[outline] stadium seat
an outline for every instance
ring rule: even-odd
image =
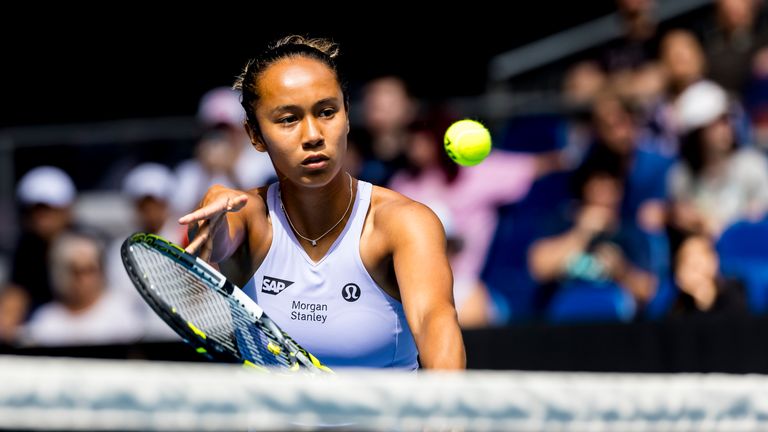
[[[631,295],[618,285],[612,282],[571,281],[563,284],[553,298],[546,313],[547,321],[554,323],[602,322],[629,322],[635,317],[636,305]]]
[[[757,222],[749,221],[740,221],[729,227],[722,235],[716,245],[716,249],[720,257],[720,271],[725,276],[737,278],[744,282],[747,292],[747,300],[749,308],[753,313],[762,314],[768,312],[768,240],[768,218]]]

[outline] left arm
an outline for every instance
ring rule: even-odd
[[[446,252],[446,243],[444,231],[440,222],[433,212],[424,205],[409,200],[392,206],[389,210],[392,214],[384,219],[388,221],[386,229],[391,243],[395,272],[406,317],[418,347],[420,359],[423,366],[430,369],[464,369],[466,361],[463,342],[453,301],[453,279]]]

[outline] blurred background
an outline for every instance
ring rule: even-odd
[[[192,208],[213,182],[249,189],[275,180],[268,158],[251,148],[241,126],[243,117],[237,95],[228,89],[244,64],[264,43],[293,32],[338,41],[352,103],[347,169],[358,178],[392,188],[432,207],[446,227],[455,279],[454,296],[465,335],[470,368],[501,369],[677,372],[681,371],[768,372],[768,351],[762,342],[768,329],[768,161],[768,11],[764,0],[609,0],[586,2],[544,1],[512,6],[509,14],[484,4],[432,14],[389,5],[371,6],[370,11],[208,7],[181,11],[133,6],[116,15],[97,10],[81,15],[73,10],[22,11],[7,17],[20,25],[3,27],[0,144],[0,352],[105,357],[198,360],[141,301],[122,270],[118,249],[125,236],[136,230],[156,232],[182,244],[187,237],[174,220]],[[442,134],[451,122],[466,117],[480,120],[492,130],[495,151],[482,165],[459,169],[442,152]],[[234,256],[223,268],[240,285],[251,276],[241,272],[248,257]]]

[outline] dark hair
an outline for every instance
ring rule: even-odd
[[[457,118],[442,108],[433,108],[420,116],[407,126],[408,133],[412,135],[416,133],[422,133],[428,135],[434,144],[440,170],[444,176],[446,183],[451,184],[457,179],[460,173],[459,165],[450,158],[444,148],[443,136],[444,132]],[[410,160],[406,160],[406,165],[407,172],[413,177],[421,175],[421,167],[416,167]]]
[[[233,85],[233,89],[241,91],[241,103],[245,111],[247,121],[254,131],[258,131],[258,125],[254,110],[254,103],[258,101],[260,97],[257,86],[258,80],[265,70],[275,63],[283,59],[298,57],[304,57],[317,60],[324,64],[333,71],[340,86],[343,94],[345,108],[348,112],[348,94],[345,82],[339,71],[335,60],[339,53],[338,45],[329,40],[320,38],[308,38],[298,35],[292,35],[280,39],[272,43],[258,56],[248,61],[242,72]]]
[[[626,165],[622,156],[605,148],[596,147],[592,150],[582,164],[572,173],[570,183],[572,195],[579,200],[583,200],[584,196],[584,188],[591,179],[598,176],[606,176],[623,183],[626,181],[627,172]]]
[[[697,176],[700,175],[706,163],[704,151],[705,153],[704,145],[702,141],[705,127],[700,127],[689,132],[681,136],[680,141],[680,158],[690,169],[693,174]],[[732,129],[733,139],[730,149],[731,153],[735,151],[738,144],[738,136],[735,129]]]

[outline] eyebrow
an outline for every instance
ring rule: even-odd
[[[272,110],[271,113],[274,114],[280,112],[287,111],[291,111],[301,108],[297,105],[280,105]],[[313,107],[330,103],[338,104],[340,100],[336,97],[329,97],[320,100],[315,103]]]

